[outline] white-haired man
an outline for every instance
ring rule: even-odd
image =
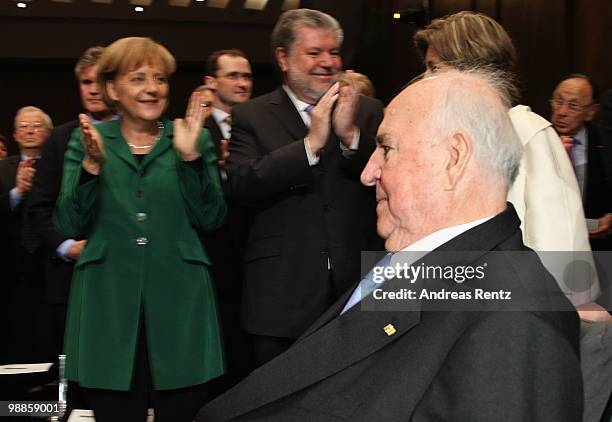
[[[37,337],[30,332],[31,328],[30,324],[35,318],[36,310],[19,314],[26,306],[27,301],[31,301],[32,297],[22,293],[34,288],[38,288],[42,280],[42,258],[39,241],[26,214],[26,204],[40,157],[41,149],[53,127],[51,119],[40,107],[26,106],[19,109],[15,116],[13,138],[19,148],[19,154],[13,155],[0,162],[0,212],[1,220],[0,227],[2,242],[0,249],[0,264],[3,282],[2,290],[7,301],[2,310],[7,312],[5,320],[9,322],[10,328],[5,330],[7,334],[6,345],[0,353],[5,355],[8,361],[39,359]],[[17,301],[26,296],[26,303]]]
[[[378,132],[378,145],[361,176],[362,183],[376,187],[378,228],[392,265],[400,251],[425,253],[413,267],[433,267],[434,263],[456,270],[471,265],[485,266],[486,277],[441,282],[450,300],[415,300],[407,310],[390,296],[421,286],[421,292],[435,293],[429,279],[412,285],[397,273],[374,287],[367,276],[325,313],[290,349],[253,373],[233,389],[204,408],[195,420],[211,422],[231,420],[250,421],[313,421],[336,420],[367,421],[578,421],[582,415],[582,389],[578,351],[578,317],[534,253],[523,246],[519,220],[512,206],[506,203],[507,190],[518,170],[522,148],[495,87],[504,80],[491,74],[449,71],[410,85],[390,104]],[[501,289],[518,300],[453,301],[452,296],[478,294],[478,289]]]

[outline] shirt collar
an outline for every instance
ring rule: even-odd
[[[230,114],[220,109],[213,107],[212,110],[212,115],[216,122],[219,126],[223,123],[225,123],[225,120]]]
[[[306,108],[310,106],[311,104],[305,102],[300,100],[287,85],[283,84],[282,86],[285,91],[294,105],[296,109],[300,112],[304,112]]]
[[[87,114],[90,118],[93,124],[95,125],[105,122],[101,120],[95,118],[92,114],[88,113]],[[116,114],[115,114],[109,119],[104,121],[110,121],[116,120],[120,117]]]
[[[575,134],[574,139],[577,144],[586,145],[587,139],[587,134],[586,127],[584,126]]]
[[[32,158],[36,160],[40,159],[41,156],[39,155],[34,157],[30,157],[25,154],[21,153],[20,152],[20,157],[21,161],[27,160],[28,158]]]
[[[459,225],[449,227],[436,231],[417,241],[403,249],[403,251],[432,251],[447,242],[472,228],[485,222],[494,217],[492,216],[487,217]]]

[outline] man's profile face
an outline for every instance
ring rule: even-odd
[[[215,90],[219,101],[229,107],[249,100],[251,96],[253,84],[253,77],[250,65],[247,59],[239,56],[225,55],[221,55],[218,59],[218,69],[211,85]]]
[[[425,80],[407,88],[386,109],[384,119],[379,128],[377,138],[377,147],[362,173],[361,180],[363,184],[376,187],[377,213],[377,232],[385,241],[385,248],[389,251],[398,251],[438,229],[438,221],[435,217],[444,167],[444,154],[441,146],[435,141],[428,120],[422,117],[431,114],[432,94]]]
[[[560,135],[574,136],[584,126],[585,122],[591,121],[594,117],[595,111],[595,107],[592,100],[592,87],[585,79],[579,78],[571,78],[561,82],[555,90],[551,102],[552,114],[551,121],[555,130]]]
[[[105,112],[107,108],[106,104],[102,100],[101,92],[98,86],[96,77],[97,65],[92,65],[82,70],[78,78],[80,91],[80,95],[83,107],[88,112],[94,114]]]
[[[14,139],[21,149],[36,148],[40,148],[44,143],[47,138],[49,131],[44,121],[42,113],[35,111],[26,111],[24,112],[20,112],[17,116],[17,126],[14,131]]]
[[[299,26],[296,31],[296,39],[289,52],[281,48],[277,49],[277,58],[279,66],[285,76],[286,83],[300,100],[310,103],[316,103],[321,96],[329,89],[334,80],[334,76],[342,70],[342,61],[340,55],[340,49],[335,32],[325,28],[315,28],[304,26]]]

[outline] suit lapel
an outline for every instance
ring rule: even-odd
[[[120,119],[100,125],[98,125],[98,129],[105,141],[104,146],[108,151],[113,153],[125,162],[135,170],[139,167],[131,153],[130,149],[122,135],[120,129]]]
[[[104,147],[111,151],[135,170],[144,169],[160,155],[172,147],[173,127],[169,120],[164,119],[164,129],[162,135],[153,148],[144,158],[140,165],[133,156],[127,144],[120,131],[120,121],[118,120],[100,127],[100,133],[107,141]]]
[[[352,288],[315,322],[295,344],[284,353],[252,373],[238,385],[208,406],[202,416],[225,420],[232,419],[297,392],[327,378],[364,359],[405,335],[420,322],[421,312],[417,307],[412,311],[393,310],[362,311],[359,303],[342,315],[338,316],[351,293]],[[494,249],[505,240],[515,234],[520,224],[512,205],[508,203],[508,209],[490,220],[469,230],[441,246],[435,251],[475,251],[467,255],[471,259],[476,259],[486,252]],[[428,254],[421,260],[428,265],[441,265],[454,260],[454,256],[446,254]],[[383,290],[388,290],[403,280],[390,280],[381,286]],[[388,334],[385,329],[390,323],[395,331]],[[457,253],[457,259],[465,260],[466,253]]]
[[[218,147],[220,140],[223,139],[223,135],[221,130],[216,121],[213,115],[211,114],[207,119],[204,127],[210,131],[211,137],[216,146]]]
[[[163,131],[157,142],[149,154],[146,155],[141,165],[141,168],[144,169],[160,155],[166,151],[173,146],[172,140],[173,138],[173,126],[169,120],[165,119],[163,120],[164,127]]]
[[[307,128],[298,112],[288,96],[282,87],[280,87],[271,94],[270,103],[272,113],[275,117],[286,129],[291,135],[292,139],[298,139],[304,137],[307,132]]]
[[[260,407],[297,392],[330,376],[367,357],[396,340],[413,328],[420,321],[420,312],[361,312],[357,306],[338,318],[335,318],[311,335],[304,337],[283,354],[256,370],[238,385],[224,395],[222,401],[216,401],[207,407],[205,416],[214,420],[218,419],[225,420],[240,416]],[[388,335],[384,328],[390,324],[397,330],[394,334]],[[225,405],[232,402],[232,406]]]

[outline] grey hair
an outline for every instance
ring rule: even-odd
[[[51,119],[49,115],[45,113],[42,109],[34,106],[24,106],[17,111],[15,115],[14,122],[14,128],[17,129],[19,121],[18,117],[20,113],[31,112],[38,112],[42,114],[43,118],[43,123],[50,132],[53,128],[53,124]]]
[[[271,39],[271,47],[273,56],[277,48],[282,48],[289,53],[297,38],[296,34],[298,27],[303,26],[311,28],[316,28],[327,29],[334,32],[339,46],[341,46],[344,37],[342,28],[335,18],[327,14],[317,10],[303,8],[299,9],[288,10],[281,15],[272,32]]]
[[[441,101],[432,114],[430,121],[437,139],[444,139],[461,129],[471,137],[475,159],[494,173],[499,174],[508,189],[515,179],[522,159],[523,148],[508,113],[512,99],[507,95],[509,79],[504,71],[490,69],[450,70],[436,73],[433,77],[447,75],[450,79],[446,86],[446,91],[441,97]],[[487,88],[494,91],[489,94]]]

